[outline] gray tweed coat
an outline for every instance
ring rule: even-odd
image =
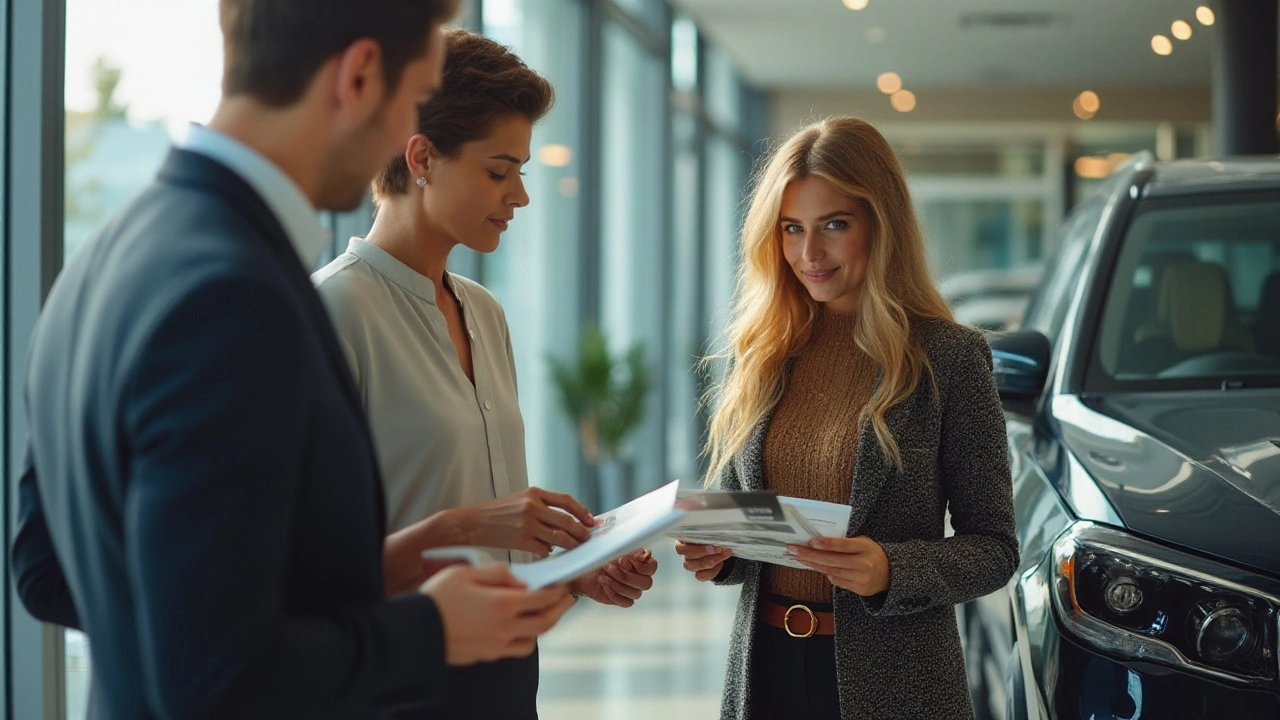
[[[842,720],[945,719],[972,718],[954,606],[999,589],[1012,575],[1019,563],[1003,415],[992,377],[990,349],[978,330],[933,320],[915,322],[913,328],[932,365],[939,394],[925,380],[912,396],[889,411],[886,419],[902,453],[904,469],[900,474],[886,459],[869,424],[864,421],[854,466],[848,536],[867,535],[882,545],[890,563],[890,589],[885,593],[868,598],[834,588],[835,644]],[[715,583],[743,585],[732,637],[721,720],[747,720],[750,716],[752,650],[760,582],[760,563],[731,557]],[[762,449],[770,418],[765,417],[720,479],[723,489],[763,490]],[[949,507],[955,535],[944,539],[944,511]]]

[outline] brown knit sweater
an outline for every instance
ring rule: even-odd
[[[836,503],[849,503],[854,463],[858,446],[861,413],[868,401],[877,372],[876,363],[856,345],[853,336],[855,315],[830,313],[823,309],[817,316],[811,340],[793,364],[765,438],[763,455],[764,487],[779,494]],[[826,577],[814,571],[789,568],[770,564],[762,567],[762,582],[764,591],[797,600],[830,604],[833,588]]]

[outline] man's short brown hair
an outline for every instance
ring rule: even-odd
[[[535,123],[547,114],[554,102],[554,90],[547,79],[531,69],[507,47],[485,37],[463,30],[452,30],[446,34],[446,56],[441,89],[428,103],[419,109],[417,132],[429,138],[437,153],[447,157],[453,156],[463,144],[488,137],[495,120],[505,117],[522,116]],[[374,180],[373,189],[375,201],[406,192],[409,182],[409,170],[404,155],[399,155]]]
[[[223,93],[228,96],[246,94],[271,107],[285,107],[299,100],[321,66],[359,39],[368,38],[380,44],[385,81],[389,89],[398,85],[404,66],[423,55],[430,28],[446,23],[455,15],[459,0],[220,0],[220,16],[224,42]]]

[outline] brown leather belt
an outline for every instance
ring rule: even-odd
[[[783,630],[793,637],[800,638],[807,638],[815,635],[824,636],[834,635],[835,629],[833,613],[829,612],[815,611],[803,604],[785,605],[778,604],[765,599],[760,599],[758,616],[760,621]]]

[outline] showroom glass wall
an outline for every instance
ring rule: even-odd
[[[459,23],[511,45],[531,67],[547,75],[557,89],[557,105],[535,129],[532,160],[526,169],[531,205],[519,211],[499,250],[488,257],[457,250],[450,268],[484,282],[506,307],[515,348],[532,483],[581,494],[595,476],[580,460],[576,430],[563,414],[548,372],[548,355],[570,356],[585,325],[599,324],[617,351],[641,342],[653,377],[644,421],[625,450],[636,466],[634,493],[676,476],[696,481],[700,435],[693,361],[716,329],[710,308],[724,304],[739,198],[753,146],[747,133],[765,128],[763,103],[686,20],[677,20],[664,0],[470,0]],[[21,4],[2,0],[7,68],[7,111],[0,126],[12,148],[4,178],[23,177],[22,184],[5,184],[3,289],[5,382],[4,455],[7,471],[5,537],[12,536],[13,496],[26,433],[20,393],[27,341],[42,299],[64,259],[73,254],[152,177],[172,144],[192,121],[207,120],[216,103],[222,62],[216,0],[42,0]],[[88,646],[83,636],[36,623],[13,601],[11,588],[2,604],[10,634],[5,656],[6,718],[83,718],[89,678]],[[372,207],[323,218],[335,237],[325,262],[370,226]],[[673,38],[683,32],[686,81],[678,90]],[[684,133],[677,149],[676,126]]]

